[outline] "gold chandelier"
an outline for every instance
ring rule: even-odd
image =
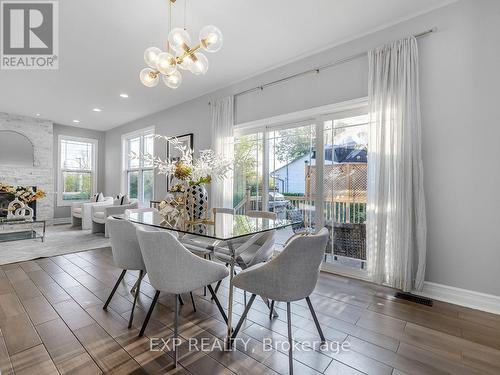
[[[140,79],[143,84],[148,87],[154,87],[158,85],[161,76],[164,82],[169,88],[176,89],[182,84],[182,77],[181,72],[177,69],[187,70],[196,75],[206,74],[208,67],[208,59],[200,50],[212,53],[219,51],[222,47],[223,39],[221,31],[216,27],[212,25],[206,25],[200,31],[198,44],[191,48],[191,39],[185,27],[171,29],[168,36],[166,53],[157,47],[151,47],[146,49],[144,55],[144,60],[149,67],[142,69],[140,73]],[[171,27],[172,4],[177,0],[169,0],[169,30]]]

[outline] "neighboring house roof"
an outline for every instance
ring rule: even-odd
[[[334,148],[334,162],[339,163],[367,163],[367,151],[365,148],[361,148],[357,145],[343,145],[339,146],[335,145]],[[325,160],[332,160],[332,147],[325,149]]]
[[[345,143],[341,145],[325,145],[325,161],[328,161],[336,163],[367,163],[367,150],[364,148],[359,148],[359,143],[354,142]],[[273,171],[273,173],[278,173],[288,167],[289,169],[294,164],[302,164],[310,159],[312,163],[310,164],[315,164],[315,151],[296,158],[285,165]]]

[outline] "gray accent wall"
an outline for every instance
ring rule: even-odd
[[[203,100],[201,99],[188,102],[165,111],[154,114],[113,129],[106,132],[106,143],[105,150],[106,154],[105,167],[106,172],[105,185],[106,194],[110,194],[127,193],[123,190],[122,161],[122,136],[126,134],[137,130],[155,126],[155,133],[167,136],[176,136],[194,132],[194,146],[195,150],[210,148],[210,113],[208,103],[208,99]],[[161,199],[165,196],[166,190],[166,178],[155,174],[155,184],[154,195],[155,199]],[[164,141],[160,139],[155,139],[155,155],[165,159],[166,153],[166,145]],[[169,89],[161,87],[157,89]]]
[[[438,32],[419,40],[424,172],[428,231],[427,281],[500,296],[500,255],[499,220],[500,204],[498,193],[500,182],[500,130],[497,109],[500,98],[500,49],[500,2],[495,0],[463,0],[380,31],[338,46],[320,53],[150,116],[132,122],[107,132],[106,137],[105,180],[106,194],[120,191],[121,171],[121,134],[154,125],[160,134],[175,135],[191,132],[195,134],[195,149],[210,147],[209,114],[208,100],[218,98],[370,49],[387,42],[437,26]],[[267,88],[238,98],[235,118],[238,123],[367,96],[367,58],[364,57],[321,72]],[[164,178],[157,178],[155,185],[155,196],[160,199],[165,193]],[[157,87],[159,94],[167,87]],[[186,80],[203,79],[187,76]],[[163,147],[157,155],[164,156]]]
[[[63,125],[57,124],[53,124],[53,144],[54,186],[56,193],[58,188],[58,151],[58,141],[59,135],[96,139],[98,140],[98,147],[97,158],[98,162],[97,179],[97,188],[98,192],[104,192],[105,180],[105,160],[106,156],[105,149],[105,132],[86,129]],[[57,194],[54,197],[54,218],[69,218],[71,209],[69,206],[57,206]]]

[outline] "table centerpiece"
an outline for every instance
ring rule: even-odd
[[[159,204],[160,212],[171,220],[182,218],[192,224],[205,222],[209,221],[208,210],[208,194],[206,186],[214,180],[226,180],[232,168],[232,160],[228,159],[216,154],[212,149],[200,150],[198,158],[193,157],[194,152],[191,148],[180,142],[177,138],[155,135],[155,137],[163,140],[180,152],[180,158],[168,158],[164,160],[157,156],[146,154],[141,155],[131,152],[131,157],[135,159],[142,159],[157,170],[157,174],[162,174],[171,179],[172,185],[163,201]]]

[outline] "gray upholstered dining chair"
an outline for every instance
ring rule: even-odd
[[[137,225],[126,220],[116,219],[111,216],[106,219],[106,224],[109,231],[114,265],[122,269],[121,273],[108,298],[103,307],[105,311],[112,299],[112,298],[125,275],[127,270],[139,270],[139,277],[130,292],[134,295],[134,300],[129,320],[128,328],[131,328],[133,321],[133,316],[136,304],[140,291],[140,285],[146,273],[146,269],[142,257],[142,253],[137,239],[136,230]],[[195,312],[196,310],[194,300],[191,293],[191,298]],[[185,303],[179,294],[179,300],[182,305]]]
[[[260,263],[268,261],[272,257],[274,250],[276,230],[273,230],[257,236],[255,241],[253,241],[247,237],[241,240],[241,242],[235,244],[236,250],[236,264],[243,270]],[[259,218],[273,220],[277,219],[276,213],[272,212],[248,210],[245,215],[254,218]],[[231,261],[231,257],[229,249],[217,245],[214,255],[219,259],[227,263]],[[268,301],[264,299],[264,302],[270,307],[271,315],[278,316],[270,305]],[[220,286],[220,283],[217,283],[215,290],[216,294]],[[246,292],[244,295],[246,305]]]
[[[216,305],[227,324],[227,317],[210,284],[223,279],[229,275],[227,268],[222,265],[195,255],[183,246],[171,233],[164,231],[148,231],[138,226],[137,231],[138,240],[151,284],[156,290],[156,292],[140,332],[139,336],[143,335],[160,293],[164,292],[176,295],[175,302],[174,343],[178,337],[179,300],[177,297],[182,293],[191,292],[202,287],[206,286],[214,298]],[[175,345],[174,350],[174,366],[177,367],[178,351]]]
[[[128,329],[132,326],[134,310],[136,305],[137,299],[140,292],[140,284],[146,270],[143,260],[140,247],[137,238],[135,225],[127,220],[116,219],[110,216],[106,220],[106,225],[110,238],[114,265],[122,269],[122,271],[107,300],[102,308],[106,310],[114,294],[125,275],[127,270],[139,270],[139,276],[135,287],[134,300],[129,320]]]
[[[257,264],[268,261],[272,257],[274,250],[276,230],[273,230],[266,233],[262,236],[254,243],[239,254],[237,260],[238,265],[243,269],[245,269]],[[273,212],[259,211],[247,211],[246,215],[250,217],[273,220],[277,220],[277,214]]]
[[[144,208],[126,209],[124,213],[126,215],[128,215],[142,213],[154,213],[159,211],[155,208],[143,207]],[[143,227],[143,226],[149,230],[150,231],[161,231],[165,229],[149,226],[145,226],[139,223],[135,223],[133,224],[137,227]]]
[[[257,241],[249,241],[250,235],[234,242],[236,248],[238,246],[237,254],[238,254],[237,263],[240,268],[245,269],[253,265],[267,260],[272,256],[274,248],[274,244],[275,230],[267,232],[263,235],[259,235]],[[259,218],[272,220],[276,220],[277,216],[275,212],[257,211],[246,211],[246,216],[254,218]],[[229,249],[223,246],[217,246],[216,249],[217,254],[214,254],[221,260],[228,261],[231,259]],[[244,247],[239,246],[239,245],[245,243],[248,245]]]
[[[199,236],[187,234],[179,238],[180,242],[188,249],[206,258],[210,259],[210,257],[213,252],[214,246],[217,242],[212,239],[204,238]],[[216,219],[216,215],[221,213],[227,214],[234,215],[236,211],[232,208],[223,208],[215,207],[212,208],[213,218],[214,222]]]
[[[216,246],[221,241],[216,241],[212,239],[206,238],[199,236],[189,234],[185,234],[178,237],[179,241],[189,250],[205,259],[211,260],[211,256],[214,250],[214,246]],[[232,208],[226,208],[214,207],[212,209],[214,223],[215,222],[217,214],[225,214],[234,215],[236,211]],[[206,286],[204,289],[204,296],[206,296]]]
[[[251,297],[233,333],[232,338],[236,337],[257,294],[276,302],[287,302],[287,315],[289,350],[289,374],[293,374],[293,369],[291,321],[291,302],[306,299],[309,308],[322,342],[326,341],[309,297],[316,286],[325,249],[327,244],[329,234],[328,229],[324,228],[314,235],[297,237],[288,244],[279,255],[268,262],[247,269],[241,272],[233,278],[233,286],[252,293]]]

